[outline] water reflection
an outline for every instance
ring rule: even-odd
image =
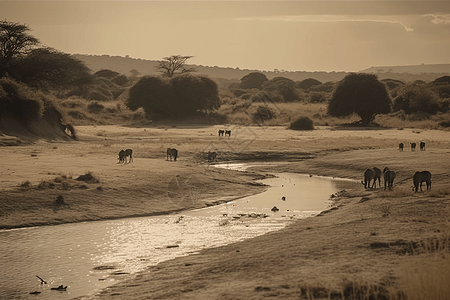
[[[221,205],[174,215],[105,221],[0,231],[0,264],[5,275],[0,282],[0,299],[71,299],[85,295],[91,295],[103,288],[159,262],[195,252],[205,248],[223,245],[257,236],[283,227],[294,219],[314,215],[327,208],[329,196],[337,191],[358,186],[354,181],[334,180],[298,174],[277,174],[278,177],[266,179],[261,182],[273,186],[263,193]],[[51,291],[50,288],[62,285],[68,286],[67,292]],[[36,275],[41,277],[48,282],[42,285]],[[270,209],[276,205],[280,210],[274,213]],[[33,291],[40,291],[40,295],[29,295]]]

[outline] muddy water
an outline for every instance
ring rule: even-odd
[[[72,299],[78,297],[84,299],[104,288],[162,261],[196,252],[205,248],[219,246],[246,239],[282,228],[294,219],[312,216],[327,208],[329,196],[338,191],[360,186],[354,181],[315,177],[305,175],[284,173],[262,181],[271,186],[266,192],[221,205],[175,215],[114,220],[0,231],[0,264],[3,274],[0,284],[0,299]],[[56,291],[50,289],[61,285],[67,286],[67,291]],[[229,168],[245,168],[244,166],[228,165]],[[42,285],[36,275],[48,282]],[[271,211],[274,205],[280,210],[276,212]],[[35,291],[40,292],[38,295],[28,294]]]

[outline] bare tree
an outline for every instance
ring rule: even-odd
[[[170,78],[177,74],[180,74],[189,72],[193,72],[197,71],[193,68],[187,68],[185,63],[189,59],[193,57],[194,56],[188,56],[174,55],[172,56],[163,58],[164,60],[160,62],[158,66],[156,67],[157,71],[162,73],[163,76],[170,77]]]
[[[26,53],[34,47],[40,44],[39,40],[33,36],[27,33],[31,29],[26,25],[8,21],[0,21],[0,77],[4,75],[7,71],[7,67],[11,60],[20,55]]]

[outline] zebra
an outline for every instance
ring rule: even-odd
[[[391,189],[393,188],[393,184],[394,180],[396,177],[396,173],[393,171],[389,170],[388,166],[383,169],[384,181],[384,189],[388,188]]]
[[[218,133],[219,136],[223,136],[225,131],[223,130],[219,130]]]
[[[370,181],[375,179],[375,171],[372,169],[366,169],[364,173],[364,181],[361,181],[365,188],[370,188]]]
[[[167,159],[165,160],[169,160],[169,156],[171,161],[172,160],[172,156],[175,162],[177,159],[178,154],[178,150],[174,148],[167,148]]]
[[[132,149],[128,149],[124,150],[121,150],[119,153],[119,159],[118,157],[119,163],[127,163],[127,157],[129,156],[130,158],[128,162],[130,162],[129,163],[133,161],[132,154]]]
[[[123,149],[119,152],[118,156],[119,155],[118,159],[118,163],[120,163],[124,162],[126,155],[125,156],[125,152]]]
[[[415,151],[416,145],[416,143],[412,143],[410,144],[411,146],[411,151]]]
[[[426,182],[427,187],[427,191],[429,188],[431,191],[431,173],[428,171],[420,171],[422,172],[417,171],[413,176],[413,182],[414,186],[413,191],[417,192],[420,185],[420,190],[422,193],[422,183],[425,182]]]
[[[374,179],[372,187],[373,189],[375,185],[375,189],[376,187],[376,182],[378,178],[379,186],[380,188],[381,186],[381,182],[380,184],[381,178],[381,173],[382,173],[380,169],[376,167],[372,168],[372,169],[375,173]]]
[[[421,142],[419,146],[420,146],[420,151],[425,151],[425,142]]]
[[[231,130],[225,130],[225,136],[228,136],[226,135],[231,136]]]
[[[403,151],[404,145],[403,143],[399,143],[399,151]]]

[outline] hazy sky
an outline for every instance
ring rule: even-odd
[[[154,60],[177,54],[195,56],[188,62],[200,65],[266,70],[280,69],[296,71],[357,71],[374,66],[450,63],[450,1],[225,1],[16,1],[0,1],[0,19],[27,24],[32,29],[31,33],[45,45],[67,53],[102,55],[106,54]]]

